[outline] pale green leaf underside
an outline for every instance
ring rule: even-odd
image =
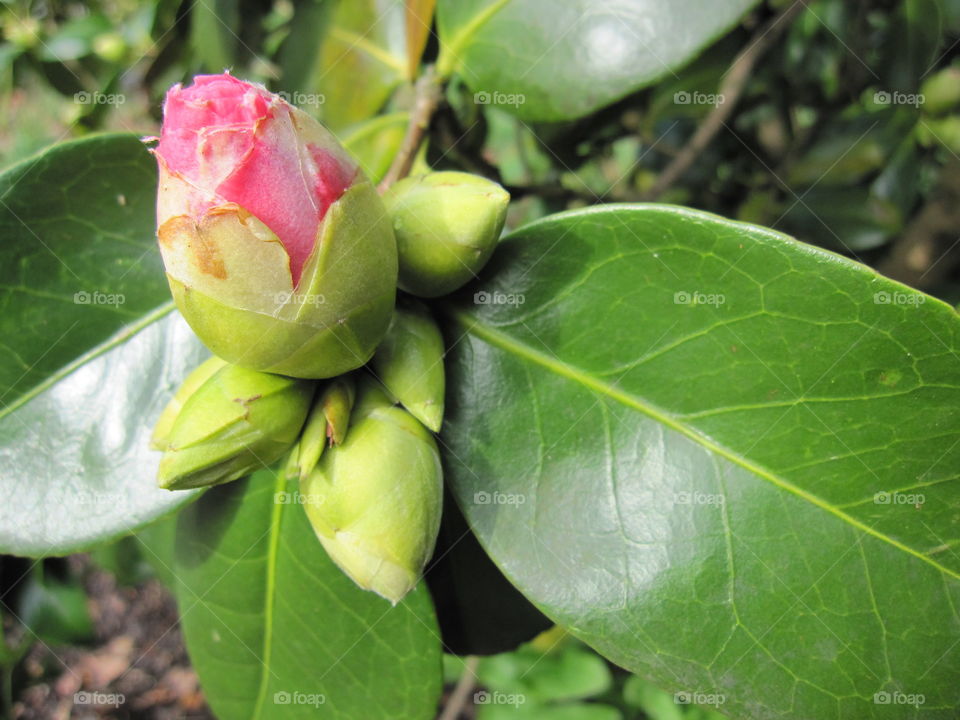
[[[0,358],[0,530],[0,551],[22,555],[62,554],[79,550],[131,531],[195,497],[195,493],[173,493],[155,488],[155,474],[160,455],[147,447],[153,422],[183,376],[208,354],[172,308],[154,237],[156,167],[142,143],[133,135],[101,135],[58,145],[0,174],[0,331],[4,342]]]

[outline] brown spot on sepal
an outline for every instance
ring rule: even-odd
[[[195,259],[197,268],[203,273],[222,280],[227,278],[227,272],[219,250],[215,243],[207,241],[197,224],[189,218],[184,216],[178,216],[169,219],[158,228],[158,238],[161,245],[171,247],[177,242],[184,243]]]

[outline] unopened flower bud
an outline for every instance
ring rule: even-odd
[[[386,336],[377,350],[371,363],[372,369],[384,386],[388,394],[432,431],[439,432],[443,419],[445,384],[443,338],[435,322],[426,309],[418,303],[405,303],[402,307],[398,306]]]
[[[433,436],[410,414],[395,405],[376,387],[367,384],[360,392],[345,442],[326,450],[315,470],[300,484],[307,515],[320,541],[333,561],[362,588],[371,590],[396,604],[415,586],[426,563],[432,554],[439,527],[442,502],[442,473],[439,454]]]
[[[306,477],[316,466],[327,444],[334,445],[342,444],[346,436],[355,394],[354,380],[349,376],[342,376],[333,380],[322,390],[309,415],[299,443],[297,462],[298,473],[301,478]]]
[[[190,393],[166,434],[165,451],[159,467],[158,482],[161,487],[174,490],[209,486],[237,479],[278,460],[296,441],[308,412],[314,383],[250,370],[231,365],[226,365],[215,372]]]
[[[192,371],[182,383],[164,409],[156,423],[151,440],[151,446],[157,450],[165,450],[168,444],[168,438],[176,419],[189,397],[208,379],[227,364],[226,362],[216,356],[212,356]]]
[[[437,297],[450,293],[473,279],[486,263],[498,242],[505,218],[510,196],[500,185],[485,178],[464,172],[444,171],[400,180],[386,192],[383,199],[392,220],[399,256],[399,286],[404,290],[420,297]]]
[[[306,378],[332,377],[360,366],[369,359],[387,327],[394,301],[397,271],[396,245],[379,195],[333,136],[311,117],[260,86],[225,75],[198,76],[191,87],[174,86],[166,95],[162,133],[156,151],[160,175],[157,209],[160,247],[174,301],[201,340],[216,354],[242,367]]]

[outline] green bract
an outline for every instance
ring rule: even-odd
[[[316,466],[327,444],[338,445],[345,440],[355,396],[354,380],[349,376],[343,376],[332,381],[322,390],[309,415],[300,440],[295,461],[298,475],[303,478]]]
[[[423,567],[432,553],[439,527],[442,502],[442,473],[438,450],[432,435],[410,414],[395,405],[377,388],[369,384],[361,390],[345,443],[326,450],[315,470],[300,484],[307,515],[320,541],[331,558],[362,588],[371,590],[396,604],[416,585]]]
[[[444,171],[405,179],[398,182],[388,190],[383,199],[392,220],[399,256],[399,287],[419,297],[437,297],[450,293],[473,279],[487,262],[495,247],[502,229],[510,196],[500,185],[485,178],[467,173]]]
[[[305,420],[313,390],[313,383],[226,365],[198,384],[194,379],[208,372],[209,366],[203,365],[184,383],[195,387],[186,399],[176,396],[162,417],[163,423],[168,412],[176,412],[175,404],[182,402],[182,407],[160,440],[165,451],[159,467],[158,480],[161,487],[172,490],[210,486],[236,479],[276,461],[294,444]]]
[[[439,432],[442,422],[444,407],[445,377],[443,364],[444,344],[439,329],[427,310],[418,303],[407,303],[403,307],[398,306],[388,332],[372,360],[372,368],[391,396],[432,431]]]

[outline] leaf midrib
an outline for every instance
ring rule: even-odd
[[[438,61],[437,65],[439,77],[447,77],[453,72],[454,68],[460,61],[460,55],[465,45],[479,30],[511,0],[497,0],[479,12],[470,19],[452,39],[450,43],[443,46],[441,50],[441,56]]]
[[[81,367],[127,341],[133,336],[171,312],[175,309],[174,303],[171,301],[160,306],[144,316],[136,322],[126,325],[108,339],[92,348],[74,360],[53,373],[9,404],[4,405],[0,410],[0,421],[19,408]]]
[[[952,578],[960,579],[960,574],[950,569],[899,541],[879,532],[830,504],[826,501],[704,436],[694,428],[683,425],[637,396],[622,391],[590,375],[582,370],[527,346],[499,330],[482,324],[464,311],[452,310],[449,314],[471,334],[489,344],[535,364],[642,413],[691,439],[698,444],[759,477],[834,516],[853,527],[921,560]]]
[[[403,61],[369,40],[365,36],[341,27],[334,27],[331,31],[330,35],[349,45],[348,52],[352,49],[361,50],[402,76],[407,71]]]
[[[286,504],[274,501],[271,513],[271,522],[267,556],[263,641],[261,663],[260,684],[254,708],[253,718],[261,718],[268,690],[271,668],[274,613],[276,594],[276,573],[282,515]],[[274,497],[285,490],[287,479],[283,471],[277,473],[273,489]]]

